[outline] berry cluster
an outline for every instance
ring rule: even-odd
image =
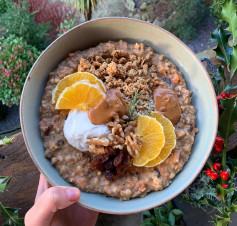
[[[221,171],[222,167],[221,163],[217,162],[213,164],[213,170],[210,168],[206,170],[206,174],[213,180],[217,180],[219,176],[219,172],[220,173],[220,177],[224,180],[228,180],[229,176],[230,176],[228,172],[226,171]],[[229,185],[225,183],[223,184],[222,185],[223,188],[227,188],[228,186]]]
[[[220,100],[221,99],[231,98],[235,96],[236,95],[232,95],[224,92],[223,93],[219,95],[215,98],[217,98],[219,113],[220,113],[220,115],[223,110]]]

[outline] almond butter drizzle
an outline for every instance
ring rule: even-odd
[[[154,90],[153,96],[155,104],[155,111],[161,112],[164,116],[168,118],[173,124],[174,125],[179,121],[181,114],[181,110],[178,99],[177,94],[171,89],[159,88],[159,87]]]
[[[94,124],[99,125],[105,124],[111,121],[114,116],[117,115],[121,116],[129,114],[128,113],[128,109],[127,104],[123,98],[121,93],[119,90],[111,89],[106,92],[106,97],[100,101],[100,103],[95,107],[90,109],[88,113],[89,120]]]

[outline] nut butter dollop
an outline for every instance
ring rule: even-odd
[[[100,125],[105,124],[111,121],[112,117],[116,115],[122,116],[128,114],[128,109],[127,104],[123,98],[121,93],[119,90],[111,89],[106,92],[106,97],[100,101],[100,103],[95,107],[90,109],[88,113],[88,116],[92,124]]]
[[[155,104],[155,111],[159,111],[160,112],[172,122],[174,126],[179,120],[181,115],[181,109],[178,100],[177,94],[172,89],[164,88],[159,88],[159,87],[154,90],[153,96]]]

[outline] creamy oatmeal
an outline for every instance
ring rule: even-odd
[[[95,47],[87,50],[70,53],[68,58],[59,64],[57,68],[49,74],[49,77],[42,100],[40,111],[41,118],[40,129],[45,149],[45,155],[57,169],[64,179],[73,184],[83,191],[94,193],[102,193],[108,196],[118,197],[122,200],[127,200],[136,197],[143,197],[149,192],[162,190],[170,184],[175,176],[183,167],[188,160],[195,135],[198,131],[195,127],[195,108],[190,104],[192,92],[188,90],[181,73],[176,66],[162,55],[154,53],[152,49],[141,44],[130,44],[123,41],[102,43]],[[57,110],[52,102],[52,92],[63,77],[78,71],[91,73],[103,82],[106,88],[106,97],[95,107],[88,110],[88,118],[93,125],[103,126],[104,133],[98,137],[91,135],[87,137],[86,143],[88,151],[79,150],[80,146],[70,145],[64,134],[64,128],[65,120],[69,120],[70,115],[69,110]],[[153,111],[159,111],[174,124],[176,138],[176,145],[167,159],[155,167],[137,167],[133,165],[133,158],[139,157],[139,152],[143,144],[143,139],[136,134],[137,120],[141,114],[149,116]],[[137,94],[136,105],[130,105]]]

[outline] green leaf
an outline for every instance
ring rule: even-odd
[[[154,209],[154,210],[156,221],[158,225],[161,223],[161,214],[159,208],[159,207],[155,208]]]
[[[231,219],[228,217],[222,217],[218,215],[215,215],[217,220],[217,222],[217,226],[218,225],[224,226],[229,225],[227,224],[231,222]],[[222,223],[220,224],[218,224],[218,223]]]
[[[170,201],[166,203],[169,209],[171,210],[173,207],[172,202]]]
[[[175,217],[173,213],[172,212],[169,214],[169,218],[168,219],[171,226],[174,226],[175,224]]]
[[[149,222],[147,223],[142,223],[141,226],[157,226],[154,224]]]
[[[231,199],[231,203],[235,203],[233,204],[237,203],[237,191],[235,190],[233,195]]]
[[[222,19],[228,23],[229,25],[230,26],[226,29],[229,31],[233,34],[233,39],[235,40],[237,36],[237,18],[236,11],[237,13],[237,8],[233,1],[226,0],[224,4],[223,5],[221,15]]]
[[[13,176],[0,176],[0,192],[4,192],[4,191],[6,188],[12,177]],[[2,182],[6,181],[5,182],[5,183]]]
[[[237,95],[231,98],[221,99],[220,99],[222,107],[223,107],[224,111],[223,111],[219,121],[218,131],[222,138],[227,141],[230,136],[234,133],[235,133],[235,129],[234,124],[236,122],[237,118],[237,105],[234,105],[236,98]]]
[[[233,159],[229,157],[227,163],[230,168],[231,172],[231,179],[233,180],[237,171],[237,159]]]
[[[235,86],[231,86],[229,83],[227,86],[223,91],[224,92],[228,92],[226,91],[237,89],[237,85]]]
[[[230,57],[230,61],[232,70],[231,79],[230,77],[231,81],[237,69],[237,45],[233,47],[233,51]],[[237,25],[237,22],[236,23]]]
[[[190,197],[186,194],[182,194],[182,198],[181,203],[186,202],[190,202]]]
[[[151,215],[150,211],[146,211],[142,213],[146,216],[151,216]]]
[[[210,73],[211,78],[214,85],[216,94],[218,95],[220,92],[220,87],[221,79],[214,74],[212,73]]]
[[[183,212],[181,210],[177,209],[174,209],[172,210],[173,214],[174,214],[178,216],[179,215],[183,215]]]
[[[231,205],[231,212],[237,212],[237,205],[233,203]]]
[[[4,221],[3,226],[24,226],[24,219],[18,217],[18,213],[19,209],[18,208],[14,208],[4,207],[2,203],[0,201],[0,207],[1,213],[4,219]]]
[[[215,29],[214,32],[211,33],[211,41],[213,42],[217,42],[217,46],[214,50],[216,53],[216,57],[226,63],[226,64],[229,69],[230,61],[230,56],[232,53],[232,48],[229,46],[228,41],[230,34],[226,33],[221,27],[219,27]]]
[[[226,80],[224,72],[224,66],[223,65],[219,65],[218,70],[217,68],[217,73],[219,77],[223,79],[224,82],[226,82]]]
[[[142,223],[144,224],[145,223],[151,223],[152,219],[153,218],[145,218]]]

